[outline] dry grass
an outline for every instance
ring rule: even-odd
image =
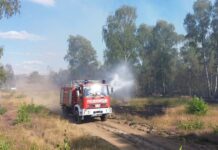
[[[11,94],[6,92],[7,93],[1,93],[1,99],[0,104],[7,108],[7,111],[4,115],[0,116],[0,140],[7,144],[10,143],[10,149],[15,150],[20,149],[24,150],[28,150],[32,149],[34,150],[49,149],[53,150],[54,149],[63,149],[66,144],[70,146],[71,148],[76,149],[115,149],[117,148],[100,138],[94,137],[89,135],[82,130],[78,125],[74,124],[68,120],[67,120],[56,114],[50,113],[43,114],[41,113],[35,114],[31,114],[31,121],[26,123],[16,124],[12,123],[16,120],[16,113],[19,106],[24,103],[32,103],[33,101],[31,97],[25,96],[18,96],[24,93],[15,93]]]
[[[217,108],[213,106],[209,106],[209,110],[207,114],[203,116],[199,116],[187,114],[186,111],[185,106],[184,105],[180,106],[177,106],[173,108],[168,108],[163,116],[156,116],[150,119],[151,123],[160,128],[169,130],[176,129],[178,130],[178,126],[179,122],[199,121],[203,122],[204,126],[204,128],[200,130],[196,131],[197,132],[211,132],[213,128],[211,128],[218,125],[218,120],[217,113],[218,115],[218,110]],[[191,131],[186,131],[189,132]]]
[[[218,105],[211,104],[211,106],[209,103],[209,109],[207,114],[202,116],[188,114],[186,110],[186,105],[187,103],[190,99],[190,97],[170,98],[155,98],[151,97],[149,98],[136,98],[129,101],[125,106],[129,106],[135,110],[139,112],[142,111],[142,112],[139,116],[137,113],[132,115],[128,112],[127,112],[120,114],[121,118],[124,119],[134,122],[141,123],[146,123],[163,130],[181,132],[182,134],[195,133],[199,134],[202,133],[210,133],[214,131],[215,132],[217,128],[218,124]],[[148,109],[145,107],[150,106],[160,106],[164,106],[164,113],[160,114],[153,115],[149,117],[143,116],[143,110]],[[181,128],[180,129],[180,124],[183,123],[190,124],[197,121],[203,123],[203,128],[201,129],[194,129],[188,130]]]

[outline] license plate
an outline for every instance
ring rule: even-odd
[[[95,104],[95,107],[99,108],[100,106],[100,104]]]

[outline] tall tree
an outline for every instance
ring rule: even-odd
[[[69,62],[69,67],[72,75],[72,79],[86,79],[95,78],[95,74],[98,67],[98,64],[96,56],[96,52],[94,48],[92,46],[90,41],[83,37],[78,35],[79,36],[74,36],[70,35],[68,41],[68,50],[66,55],[64,58],[65,60]]]
[[[140,88],[139,91],[140,91],[139,94],[141,95],[150,94],[153,92],[151,87],[154,80],[154,78],[151,73],[151,67],[153,67],[149,64],[150,48],[152,36],[152,33],[153,27],[151,27],[145,24],[141,24],[137,30],[137,40],[138,42],[137,49],[139,56],[138,55],[139,62],[137,75],[138,79],[138,87]]]
[[[160,94],[164,95],[168,93],[169,95],[170,87],[172,90],[172,86],[175,76],[175,66],[178,59],[178,55],[176,47],[182,37],[176,33],[173,25],[168,23],[165,21],[158,21],[154,27],[150,27],[145,24],[140,25],[137,31],[138,48],[140,64],[139,73],[139,83],[141,88],[148,94]]]
[[[4,17],[8,18],[15,14],[19,12],[20,8],[20,2],[21,4],[20,0],[0,0],[0,19],[2,19]],[[3,66],[0,66],[0,83],[3,83],[6,78],[5,76],[5,72]],[[0,58],[2,57],[3,53],[3,49],[4,48],[0,47]]]
[[[2,85],[5,81],[6,80],[5,71],[3,65],[0,64],[0,85]],[[4,48],[0,47],[0,60],[3,55],[3,49]]]
[[[200,59],[204,67],[205,76],[205,80],[207,84],[208,94],[209,97],[211,97],[212,92],[212,88],[211,84],[209,68],[209,63],[211,59],[211,49],[209,48],[210,34],[211,30],[210,27],[211,21],[211,17],[212,5],[210,0],[198,0],[194,3],[193,7],[194,13],[192,14],[187,14],[186,19],[185,17],[184,23],[187,33],[187,39],[190,40],[193,45],[195,45],[200,55]]]
[[[105,61],[106,65],[112,66],[118,63],[124,62],[127,63],[135,64],[137,60],[137,56],[136,47],[137,43],[136,36],[136,28],[135,21],[137,16],[136,15],[136,10],[134,7],[126,6],[122,6],[122,7],[116,10],[114,15],[110,15],[107,19],[106,25],[104,25],[103,30],[103,38],[106,44],[106,49],[104,53]]]
[[[213,7],[212,16],[212,22],[211,24],[213,33],[212,34],[212,39],[213,47],[215,51],[215,67],[216,65],[215,69],[216,67],[215,80],[215,85],[214,92],[217,97],[218,93],[217,95],[218,83],[218,0],[216,0]]]
[[[181,49],[180,50],[181,62],[182,68],[178,68],[177,79],[178,86],[183,94],[188,94],[191,96],[195,95],[199,95],[203,96],[205,92],[200,92],[205,90],[203,89],[206,89],[201,87],[204,85],[204,82],[202,82],[202,74],[203,68],[201,64],[200,66],[199,59],[199,54],[196,48],[189,44],[190,43],[185,42],[185,43]]]
[[[175,62],[177,59],[177,51],[176,47],[180,39],[180,37],[175,31],[175,29],[173,25],[168,23],[165,21],[158,21],[154,28],[153,29],[152,34],[152,39],[150,48],[151,54],[150,58],[151,60],[150,62],[153,67],[153,72],[154,76],[156,79],[156,86],[160,88],[156,90],[160,91],[164,96],[166,93],[168,88],[169,89],[170,88],[170,84],[171,84],[174,78],[174,68],[176,63]]]
[[[11,87],[15,85],[15,78],[13,69],[11,65],[10,64],[6,64],[5,67],[6,79],[5,84],[7,87]]]
[[[40,75],[38,71],[34,71],[32,72],[31,72],[28,78],[28,82],[31,83],[39,83],[39,81],[42,81],[43,77]]]

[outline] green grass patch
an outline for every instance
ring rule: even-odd
[[[42,112],[45,108],[43,106],[39,105],[31,104],[27,104],[29,105],[26,105],[27,112],[30,113],[36,113],[37,114]]]
[[[189,130],[194,130],[203,129],[204,127],[204,123],[202,121],[198,120],[191,120],[187,121],[180,121],[178,124],[178,128],[180,129],[187,130],[191,131]]]
[[[9,150],[10,148],[10,144],[6,139],[1,136],[0,137],[0,150]]]
[[[208,109],[208,105],[202,98],[194,97],[193,98],[188,104],[187,107],[187,112],[190,114],[201,115],[205,115],[207,113]]]
[[[7,109],[3,107],[0,106],[0,115],[2,115],[7,112]]]
[[[28,122],[30,121],[30,116],[28,111],[27,106],[28,105],[24,104],[20,106],[18,110],[16,121],[16,124]]]
[[[16,121],[16,124],[21,123],[29,122],[31,120],[30,115],[31,114],[47,113],[45,112],[45,108],[44,107],[40,105],[30,104],[23,104],[19,107]]]

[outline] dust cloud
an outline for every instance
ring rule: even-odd
[[[59,88],[54,84],[52,82],[49,78],[48,76],[41,76],[34,80],[28,76],[22,75],[24,76],[18,76],[16,80],[16,82],[17,92],[21,93],[29,98],[30,98],[31,102],[35,104],[42,105],[51,110],[51,111],[58,112],[60,111],[59,92]]]

